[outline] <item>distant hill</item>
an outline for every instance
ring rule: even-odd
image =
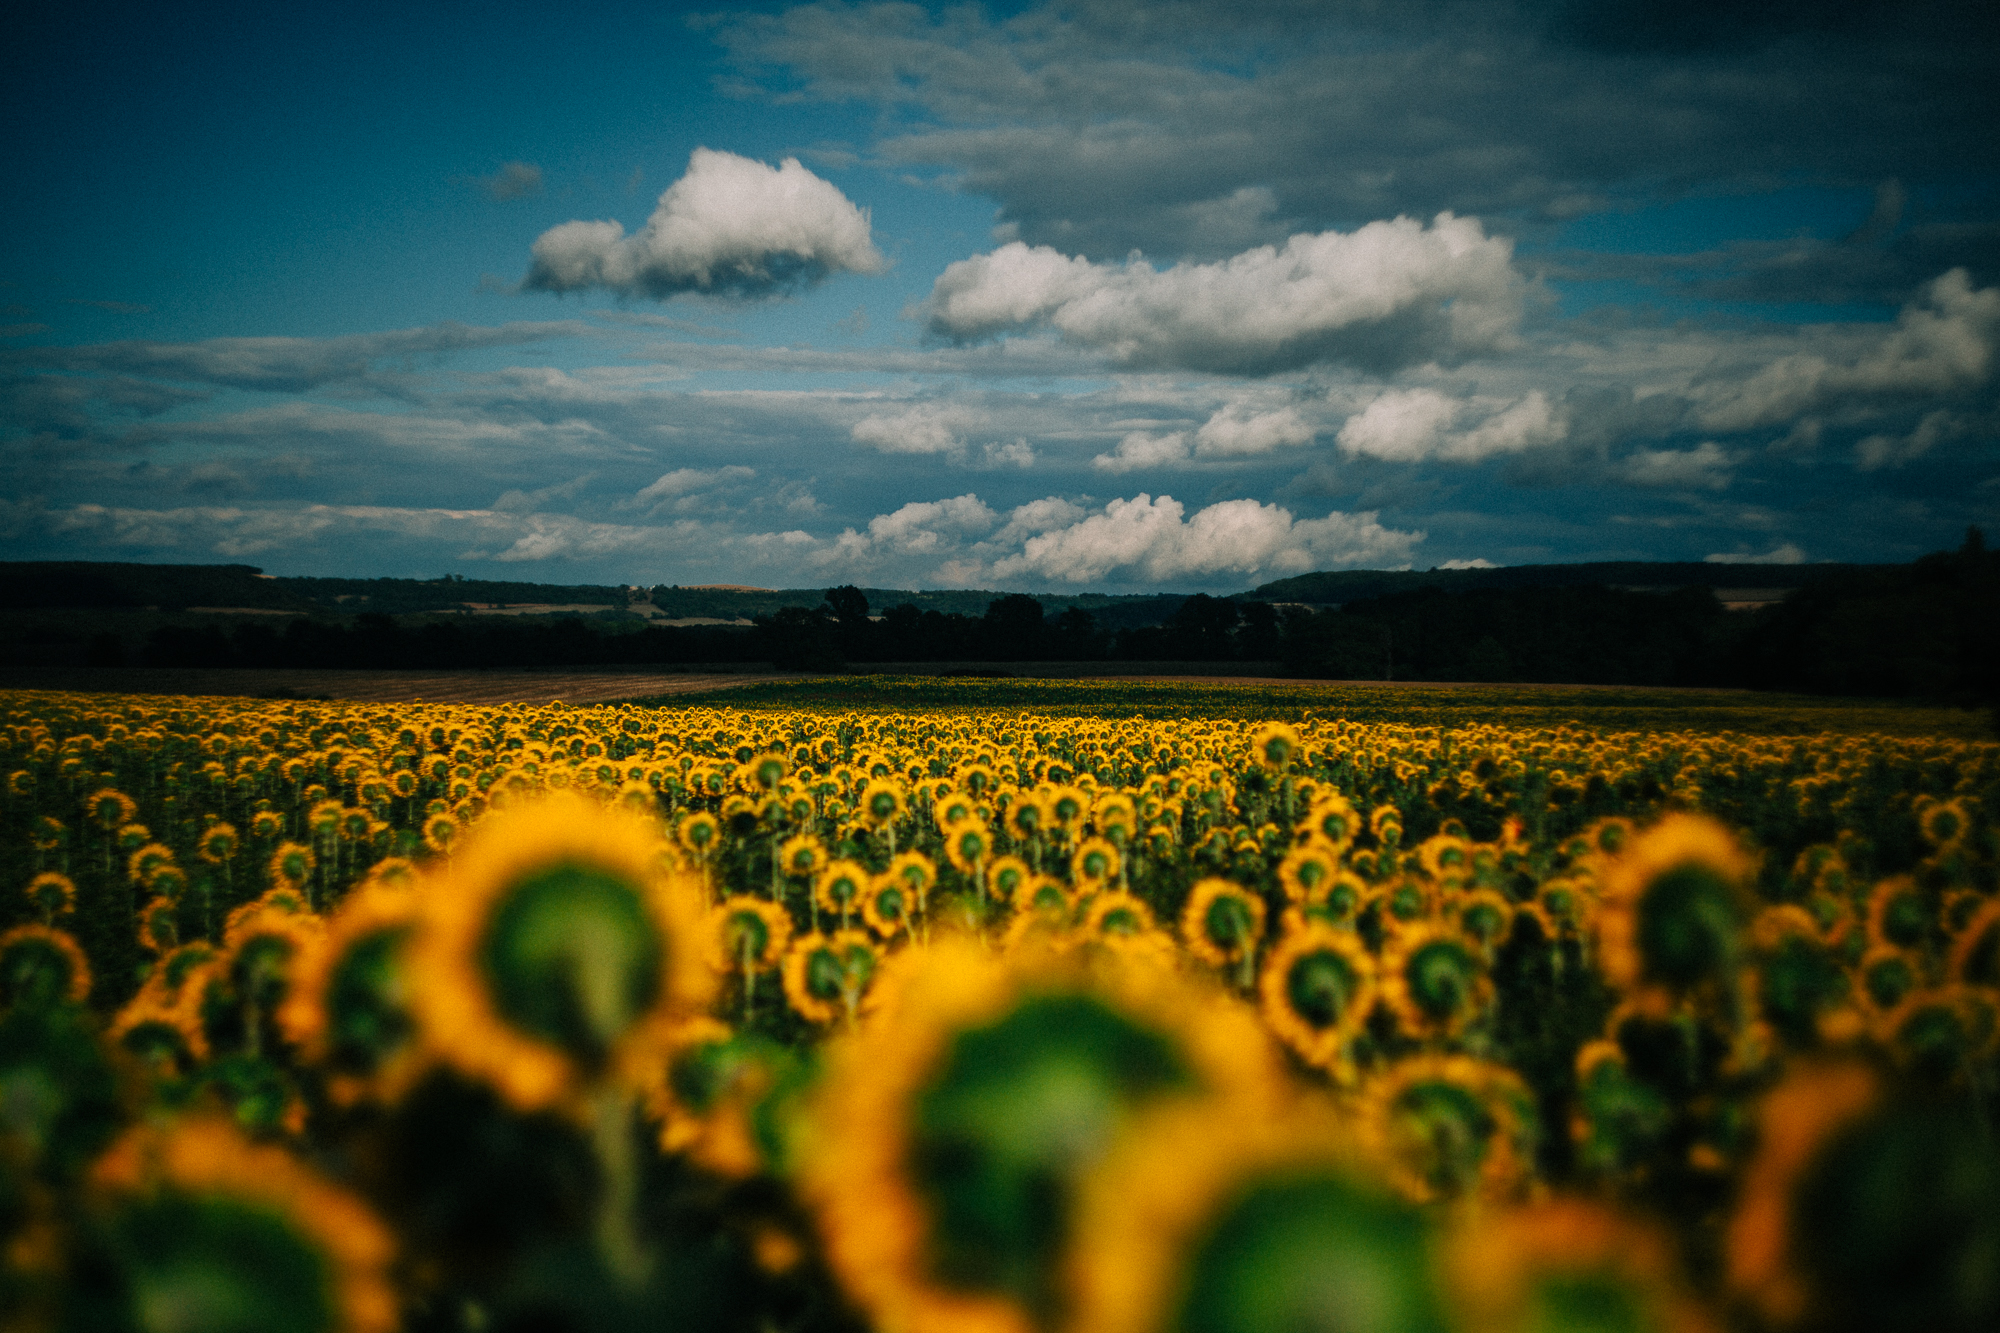
[[[1584,586],[1601,586],[1634,590],[1667,591],[1691,587],[1742,589],[1796,589],[1827,578],[1892,567],[1842,564],[1773,565],[1708,562],[1597,562],[1449,570],[1316,572],[1263,584],[1238,598],[1259,601],[1333,605],[1427,589],[1454,592]]]
[[[0,562],[0,609],[25,610],[64,609],[230,607],[304,611],[310,605],[305,598],[248,565],[163,565],[76,561],[72,562]]]

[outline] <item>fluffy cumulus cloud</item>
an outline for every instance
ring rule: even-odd
[[[875,567],[886,558],[943,556],[957,550],[967,540],[991,531],[999,517],[975,494],[968,494],[932,502],[911,502],[890,513],[874,517],[863,532],[850,527],[814,557],[819,565],[859,570]]]
[[[1463,462],[1559,443],[1567,434],[1567,421],[1539,389],[1514,400],[1478,396],[1456,398],[1429,387],[1384,391],[1342,426],[1336,441],[1348,453],[1411,463],[1432,458]]]
[[[1486,235],[1478,221],[1446,214],[1427,225],[1407,217],[1370,223],[1354,231],[1294,235],[1282,246],[1263,245],[1216,263],[1182,263],[1161,271],[1136,257],[1121,264],[1098,263],[1018,242],[948,266],[915,312],[932,333],[961,343],[1041,326],[1053,329],[1064,341],[1104,353],[1116,365],[1140,369],[1176,368],[1226,374],[1265,375],[1331,361],[1385,367],[1493,350],[1511,343],[1522,311],[1523,281],[1513,265],[1510,241]]]
[[[754,297],[811,285],[836,271],[880,273],[887,265],[872,241],[869,216],[834,186],[789,157],[777,168],[733,154],[701,148],[693,152],[686,174],[661,194],[654,212],[640,230],[628,236],[616,221],[572,221],[550,229],[534,242],[526,288],[560,293],[595,288],[661,300],[685,293]]]
[[[960,452],[964,447],[964,433],[980,424],[978,416],[968,409],[956,405],[923,403],[883,413],[872,413],[855,424],[850,433],[855,441],[888,453],[911,454],[942,454]]]
[[[1185,505],[1169,496],[1140,495],[1111,501],[1098,512],[1027,538],[1018,553],[1002,557],[991,566],[995,577],[1037,579],[1066,584],[1213,582],[1220,576],[1282,575],[1322,568],[1363,564],[1407,564],[1410,551],[1426,534],[1385,529],[1373,513],[1332,513],[1320,520],[1297,520],[1287,509],[1246,499],[1220,502],[1187,516]]]
[[[1174,432],[1156,435],[1134,430],[1124,436],[1113,451],[1093,457],[1092,465],[1099,470],[1112,473],[1122,473],[1171,466],[1186,462],[1190,454],[1187,432]]]

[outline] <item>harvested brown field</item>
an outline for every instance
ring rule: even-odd
[[[594,703],[627,698],[700,693],[734,686],[805,678],[793,673],[704,671],[698,673],[648,669],[402,671],[398,670],[211,668],[101,668],[0,668],[0,689],[59,690],[98,693],[336,699],[363,702],[427,702],[484,704]]]

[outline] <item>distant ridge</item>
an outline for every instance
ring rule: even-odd
[[[1778,564],[1703,562],[1594,562],[1590,563],[1505,566],[1453,570],[1438,568],[1422,571],[1380,571],[1366,570],[1314,572],[1264,584],[1238,597],[1256,601],[1332,605],[1427,589],[1449,592],[1577,586],[1598,586],[1661,591],[1692,587],[1719,588],[1796,589],[1827,578],[1898,566],[1839,564]]]

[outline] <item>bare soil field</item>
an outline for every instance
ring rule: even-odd
[[[732,671],[710,668],[697,673],[650,669],[406,671],[221,668],[0,668],[0,688],[122,693],[287,698],[324,698],[362,702],[547,703],[592,703],[643,696],[693,694],[747,684],[806,678],[801,675],[768,671]]]

